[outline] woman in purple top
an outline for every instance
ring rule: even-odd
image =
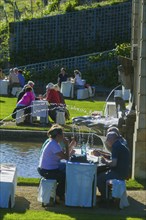
[[[47,179],[56,179],[58,183],[56,193],[58,198],[62,199],[64,198],[65,188],[65,172],[59,168],[61,159],[65,159],[67,160],[70,158],[69,157],[73,151],[73,147],[76,145],[76,141],[74,140],[72,140],[70,144],[69,144],[68,140],[64,138],[63,130],[62,127],[56,124],[52,126],[48,132],[49,140],[46,144],[42,150],[41,155],[39,161],[38,171],[41,176]],[[60,144],[58,144],[62,142],[64,142],[65,148],[65,150],[63,151]]]
[[[30,122],[31,106],[32,101],[36,100],[35,99],[34,93],[32,91],[32,87],[28,85],[25,90],[25,92],[21,99],[18,102],[16,106],[16,107],[13,112],[13,116],[11,117],[15,118],[16,117],[16,113],[18,109],[19,110],[23,108],[24,108],[25,120],[25,122],[29,123]]]
[[[17,107],[22,106],[30,106],[31,104],[31,102],[35,100],[35,97],[32,91],[32,88],[29,86],[27,86],[25,90],[25,92],[21,99],[18,101],[17,106]]]

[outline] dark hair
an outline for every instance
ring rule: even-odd
[[[19,73],[23,73],[23,72],[20,68],[18,71]]]
[[[58,134],[61,135],[63,134],[63,128],[59,125],[55,124],[57,125],[53,125],[48,132],[48,136],[49,136],[54,139],[54,137],[55,139]]]
[[[32,91],[32,88],[30,87],[26,87],[25,89],[25,93],[26,92]]]
[[[63,66],[61,69],[62,72],[62,70],[66,71],[66,70]]]

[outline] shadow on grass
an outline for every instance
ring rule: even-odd
[[[9,214],[18,213],[23,214],[28,210],[30,206],[30,202],[26,199],[24,197],[20,197],[16,196],[15,200],[15,204],[13,208],[4,208],[0,209],[0,219],[3,220],[5,216],[5,215],[9,213]]]
[[[120,216],[120,220],[125,220],[129,217],[135,217],[144,219],[145,215],[146,208],[144,204],[138,201],[132,197],[130,196],[128,196],[129,206],[122,209],[116,206],[118,205],[112,206],[108,206],[106,203],[105,206],[101,208],[98,204],[94,207],[93,208],[73,207],[65,206],[65,204],[50,208],[51,207],[49,207],[44,210],[53,212],[57,214],[59,213],[63,214],[67,214],[71,217],[76,219],[77,220],[89,220],[96,219],[96,220],[100,219],[104,220],[111,219],[110,217],[112,216],[112,219],[118,219],[117,216]]]
[[[106,220],[110,219],[115,220],[119,219],[119,215],[120,216],[120,220],[125,220],[129,217],[131,217],[145,219],[145,205],[134,198],[130,196],[128,198],[130,205],[130,206],[121,210],[116,207],[110,207],[100,208],[97,204],[96,206],[92,208],[74,207],[69,207],[62,203],[53,207],[44,208],[44,209],[40,208],[41,211],[42,209],[42,220],[43,218],[43,213],[45,218],[48,213],[49,220],[50,218],[51,220],[51,213],[56,215],[57,217],[58,215],[58,214],[65,215],[72,219],[72,218],[76,220],[98,220],[103,219],[101,220]],[[29,208],[30,210],[30,203],[32,203],[23,197],[18,197],[17,195],[16,200],[16,202],[14,208],[10,209],[1,209],[0,219],[3,220],[5,215],[9,213],[10,214],[24,214]],[[33,210],[35,214],[35,212],[39,211],[39,207],[37,210]]]

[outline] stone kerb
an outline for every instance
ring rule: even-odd
[[[0,129],[0,133],[1,141],[11,141],[34,142],[44,142],[47,138],[47,131],[40,131],[22,130],[12,130]],[[93,140],[91,141],[93,145],[99,146],[103,146],[103,143],[101,139],[98,135],[94,134],[93,135]],[[78,142],[79,139],[79,133],[74,133],[74,134],[71,132],[64,132],[65,136],[69,138],[73,137],[74,136]],[[89,138],[89,133],[83,133],[82,135],[84,139],[85,143]],[[49,128],[48,129],[49,131]]]

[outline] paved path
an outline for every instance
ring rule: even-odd
[[[128,198],[130,205],[129,207],[122,209],[124,210],[119,210],[115,208],[109,208],[107,209],[103,208],[99,208],[98,205],[96,207],[89,209],[91,208],[82,208],[66,207],[64,203],[54,206],[56,207],[52,207],[46,208],[50,211],[56,212],[59,213],[67,213],[74,212],[75,210],[79,213],[85,213],[83,212],[91,213],[95,213],[100,214],[98,213],[104,214],[121,215],[125,216],[146,217],[146,190],[140,190],[138,191],[127,191],[128,195]],[[16,195],[16,200],[15,207],[12,209],[17,212],[22,212],[28,209],[35,210],[44,210],[44,209],[39,202],[37,202],[38,187],[24,186],[17,186]]]

